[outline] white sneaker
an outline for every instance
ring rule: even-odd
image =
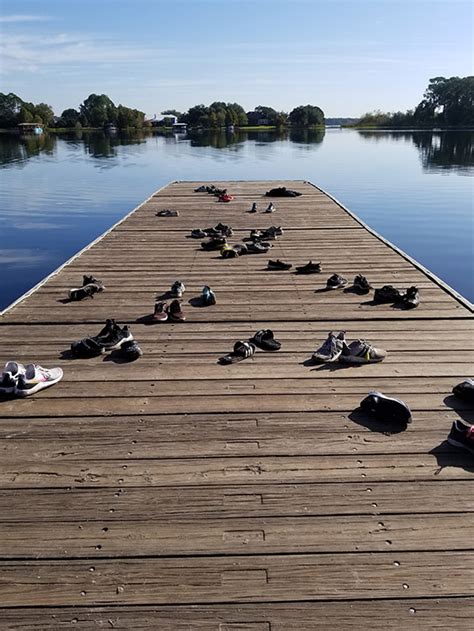
[[[25,373],[19,376],[15,389],[15,393],[17,396],[24,397],[31,395],[42,389],[55,384],[63,378],[63,370],[60,368],[47,369],[35,364],[28,364],[25,368]]]
[[[9,394],[14,393],[20,375],[25,375],[25,368],[23,365],[13,361],[8,361],[5,365],[4,369],[3,369],[0,381],[0,394]]]

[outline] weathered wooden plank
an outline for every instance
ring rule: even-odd
[[[411,597],[472,596],[474,557],[472,552],[449,552],[312,555],[249,556],[201,558],[128,560],[60,561],[0,562],[0,599],[4,607],[22,606],[54,605],[163,604],[222,603],[316,600],[340,600],[364,598],[405,598],[408,590]],[[433,581],[433,572],[439,580]]]

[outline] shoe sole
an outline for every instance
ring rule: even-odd
[[[367,359],[363,357],[359,357],[345,356],[341,355],[339,358],[341,362],[345,363],[354,364],[362,364],[379,363],[383,361],[386,357],[380,358],[375,358]]]
[[[447,437],[447,442],[453,446],[469,451],[469,452],[474,454],[474,448],[471,448],[462,443],[459,442],[454,439]]]
[[[338,354],[332,358],[326,359],[312,355],[312,359],[315,363],[320,364],[334,363],[335,362],[340,358],[342,351]]]
[[[114,345],[112,346],[105,346],[103,347],[101,352],[104,353],[111,351],[119,350],[124,343],[131,341],[134,339],[132,334],[128,334],[130,335],[126,338],[124,338]]]

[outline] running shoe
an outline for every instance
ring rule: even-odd
[[[120,350],[121,355],[124,360],[129,362],[134,361],[144,354],[135,340],[131,340],[124,343]]]
[[[355,276],[353,283],[353,288],[358,292],[364,294],[369,293],[370,289],[372,289],[372,287],[369,283],[366,277],[359,274]]]
[[[420,295],[417,286],[413,286],[408,288],[406,292],[402,297],[400,303],[404,308],[409,309],[415,308],[419,305],[420,301]]]
[[[310,260],[306,265],[296,267],[296,273],[301,274],[321,273],[321,263],[318,262],[314,263]]]
[[[234,251],[240,256],[244,255],[248,253],[248,249],[246,244],[242,243],[238,243],[233,246]]]
[[[277,259],[276,261],[274,260],[269,260],[268,263],[268,269],[271,270],[287,270],[291,269],[292,265],[291,263],[286,263]]]
[[[271,213],[275,212],[276,209],[273,203],[271,201],[265,211],[265,213]]]
[[[334,274],[328,278],[326,283],[327,289],[338,289],[346,286],[348,283],[347,279],[346,279],[338,274]]]
[[[47,369],[35,364],[26,364],[24,374],[19,375],[17,384],[15,388],[15,395],[22,397],[30,396],[40,390],[53,385],[62,379],[63,375],[63,370],[60,368]]]
[[[474,379],[468,378],[463,381],[455,386],[452,391],[454,395],[466,401],[474,403]]]
[[[474,454],[474,427],[458,419],[453,422],[452,426],[447,439],[448,443],[456,447],[464,449]]]
[[[73,355],[80,357],[93,357],[109,351],[118,350],[124,343],[133,339],[133,336],[127,326],[121,327],[112,319],[108,319],[103,329],[95,336],[89,337],[77,342],[71,343],[71,350]]]
[[[373,301],[377,303],[397,303],[402,300],[402,296],[401,292],[397,289],[390,285],[386,285],[381,288],[375,289]]]
[[[204,286],[202,290],[201,296],[201,300],[203,305],[208,306],[216,304],[216,299],[215,294],[211,289],[209,286]]]
[[[256,213],[257,211],[257,203],[255,202],[253,202],[252,206],[249,212],[252,213]]]
[[[411,422],[411,410],[405,402],[399,399],[388,396],[376,391],[368,392],[368,396],[361,401],[360,406],[361,409],[373,415],[380,420],[399,423],[405,426]]]
[[[344,343],[342,352],[339,358],[342,362],[353,364],[358,364],[375,363],[383,361],[387,355],[386,350],[376,348],[372,345],[364,340],[355,340],[348,345]]]
[[[87,284],[86,284],[79,288],[75,288],[68,291],[68,296],[71,301],[79,301],[87,297],[93,298],[94,294],[104,291],[105,287],[100,281],[93,280],[95,281]]]
[[[155,216],[162,217],[175,217],[179,216],[179,212],[175,210],[166,209],[159,211],[158,211]]]
[[[207,250],[217,250],[222,248],[222,246],[226,245],[227,241],[225,237],[215,237],[217,238],[212,238],[208,241],[205,241],[201,243],[201,245],[202,249]]]
[[[154,312],[152,316],[152,320],[159,322],[164,322],[168,320],[167,303],[162,301],[157,301],[154,308]]]
[[[206,188],[205,184],[194,189],[194,192],[207,192],[207,186]]]
[[[173,300],[167,308],[168,320],[174,322],[183,322],[187,319],[181,309],[181,305],[179,300]]]
[[[1,375],[0,384],[0,394],[10,394],[14,393],[19,377],[25,373],[25,368],[23,365],[13,361],[8,361],[5,365]]]
[[[266,244],[256,241],[248,243],[247,248],[248,253],[267,253],[269,249],[270,244],[266,243]]]
[[[233,235],[233,230],[230,226],[220,223],[218,223],[214,228],[214,229],[218,235],[219,236],[228,237]]]
[[[181,298],[185,290],[185,285],[180,281],[175,281],[172,285],[170,291],[171,295],[174,297]]]
[[[233,258],[238,256],[238,252],[229,244],[226,244],[221,248],[220,253],[223,258]]]
[[[332,332],[330,332],[327,338],[320,348],[313,353],[312,358],[316,363],[332,363],[338,360],[342,352],[345,345],[345,332],[340,332],[336,335]]]
[[[201,238],[199,239],[205,238],[208,236],[207,232],[200,229],[193,229],[190,236],[193,238]]]

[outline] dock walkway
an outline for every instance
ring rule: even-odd
[[[64,380],[28,399],[0,399],[0,629],[47,631],[66,628],[177,631],[312,631],[316,629],[471,629],[474,609],[473,494],[474,462],[471,454],[453,448],[445,441],[454,418],[474,423],[474,408],[450,395],[453,385],[473,374],[474,318],[467,302],[367,228],[329,196],[308,182],[239,181],[222,183],[236,199],[227,204],[193,189],[203,182],[176,182],[161,189],[118,225],[0,317],[0,359],[63,367]],[[217,252],[201,251],[200,242],[186,237],[192,228],[212,226],[220,222],[233,226],[237,243],[253,228],[282,225],[284,232],[268,255],[250,255],[224,261]],[[73,360],[67,353],[71,342],[98,333],[107,317],[129,324],[144,353],[138,361],[127,365],[112,355]],[[349,340],[363,338],[389,351],[384,363],[358,367],[316,366],[307,361],[331,330],[345,330]],[[342,291],[322,292],[327,277],[336,271],[349,279],[362,272],[374,285],[419,286],[422,300],[418,308],[408,311],[372,304],[369,297]],[[354,409],[372,388],[403,399],[413,410],[413,422],[406,431],[389,435]],[[185,283],[185,324],[146,324],[143,318],[152,312],[155,294],[165,292],[177,278]],[[258,351],[253,358],[231,366],[218,365],[217,359],[260,328],[271,328],[283,346],[277,354]],[[79,303],[66,303],[67,289],[81,284],[82,274],[92,274],[106,284],[106,292]],[[269,257],[303,265],[310,259],[322,262],[323,274],[306,276],[265,270]],[[263,193],[280,184],[304,193],[302,197],[274,199],[275,214],[261,214],[270,200]],[[206,283],[217,293],[217,305],[206,308],[192,305]],[[179,217],[159,218],[154,213],[167,208],[179,210]],[[255,200],[260,210],[255,214],[246,213]]]

